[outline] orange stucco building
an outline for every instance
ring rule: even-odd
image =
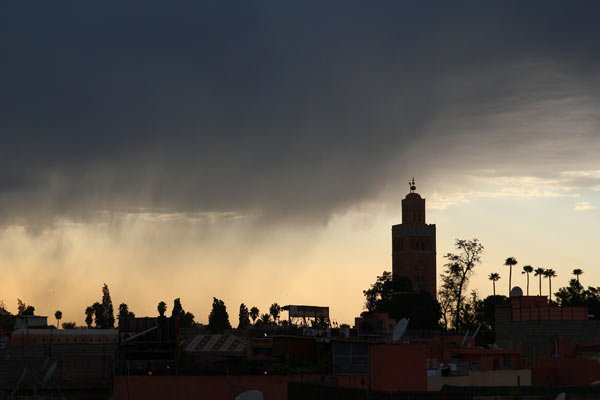
[[[426,212],[425,199],[415,192],[416,188],[414,178],[410,183],[410,191],[402,201],[402,224],[392,225],[392,258],[393,274],[409,278],[415,291],[424,290],[436,297],[436,224],[426,224]]]

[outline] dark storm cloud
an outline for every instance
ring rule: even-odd
[[[225,211],[258,212],[269,218],[326,218],[332,212],[370,198],[399,173],[402,185],[414,168],[402,168],[415,161],[414,147],[437,149],[419,161],[430,165],[451,146],[510,147],[510,135],[480,139],[430,127],[449,113],[459,128],[465,119],[498,114],[554,97],[585,96],[596,105],[599,30],[596,17],[600,8],[595,2],[391,2],[369,4],[356,2],[279,4],[241,2],[233,4],[195,2],[172,4],[162,2],[29,4],[3,3],[0,12],[0,121],[0,213],[2,220],[39,223],[57,217],[82,218],[104,210]],[[535,79],[549,66],[572,86],[549,89]],[[522,140],[537,141],[536,132]]]

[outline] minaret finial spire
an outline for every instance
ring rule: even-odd
[[[413,177],[411,181],[409,181],[410,192],[413,193],[416,189],[414,177]]]

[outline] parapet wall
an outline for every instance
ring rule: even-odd
[[[581,344],[590,344],[600,342],[600,320],[575,320],[571,319],[557,320],[532,320],[515,320],[510,307],[497,307],[495,312],[496,318],[496,341],[502,348],[518,350],[533,362],[538,358],[548,358],[556,353],[555,342],[561,338],[568,342],[575,342]]]

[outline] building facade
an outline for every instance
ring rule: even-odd
[[[425,290],[435,297],[436,293],[436,224],[427,224],[425,199],[415,192],[416,188],[414,178],[410,183],[410,191],[402,201],[402,224],[392,225],[392,258],[393,274],[409,278],[415,291]]]

